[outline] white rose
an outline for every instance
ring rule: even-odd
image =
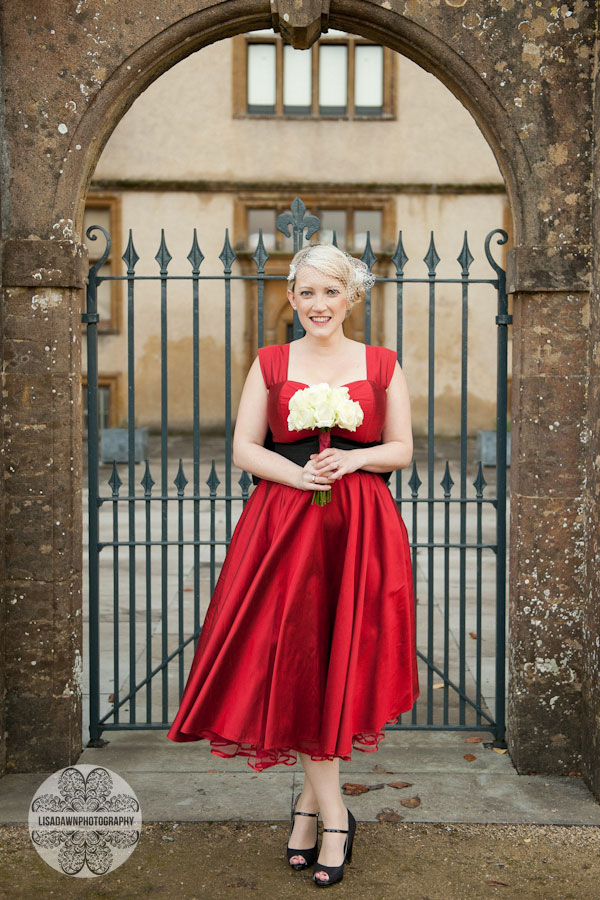
[[[359,403],[350,399],[348,386],[332,388],[326,382],[297,390],[289,401],[288,430],[303,430],[319,428],[330,428],[337,424],[347,430],[355,431],[358,425],[362,424],[364,415]]]
[[[314,410],[315,426],[319,428],[329,428],[334,425],[336,418],[336,410],[334,405],[328,398],[318,403]]]
[[[310,389],[300,389],[289,399],[289,414],[287,422],[289,430],[300,430],[311,429],[315,428],[314,403],[315,398],[311,395]]]
[[[314,415],[312,409],[306,404],[298,405],[293,409],[291,409],[287,420],[288,430],[295,430],[299,431],[314,428]]]
[[[332,391],[330,387],[327,383],[318,383],[320,384],[310,386],[304,389],[304,393],[314,409],[322,402],[329,402]]]
[[[346,386],[331,388],[331,398],[337,407],[341,402],[349,398],[349,388]]]
[[[362,424],[364,417],[363,411],[359,403],[348,398],[341,401],[337,407],[337,416],[336,423],[342,428],[351,431],[355,431],[358,425]]]

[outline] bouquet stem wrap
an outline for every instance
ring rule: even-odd
[[[314,490],[312,498],[311,505],[313,504],[322,506],[331,501],[331,488],[326,491],[322,491]],[[319,453],[323,450],[328,448],[331,446],[330,439],[330,429],[326,428],[324,429],[320,429],[319,438]]]

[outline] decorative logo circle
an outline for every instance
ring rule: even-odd
[[[31,839],[39,854],[48,864],[61,873],[77,877],[96,877],[112,871],[122,864],[132,853],[139,839],[141,830],[141,809],[135,794],[124,779],[106,767],[82,764],[67,767],[54,773],[40,785],[30,804],[28,820]]]

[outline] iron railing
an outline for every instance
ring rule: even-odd
[[[194,230],[188,275],[169,275],[170,256],[163,232],[156,258],[160,273],[148,277],[135,274],[138,259],[131,232],[123,257],[128,270],[125,276],[99,274],[111,250],[109,234],[97,224],[86,231],[90,241],[102,233],[107,243],[103,255],[90,267],[86,309],[87,343],[89,538],[89,623],[90,739],[97,742],[104,730],[168,728],[183,690],[187,665],[185,654],[195,648],[201,628],[201,572],[208,565],[210,596],[214,590],[218,570],[217,548],[227,548],[232,534],[232,506],[247,503],[251,481],[246,471],[239,477],[239,493],[232,490],[231,330],[232,282],[256,283],[258,345],[263,347],[265,287],[267,280],[285,281],[285,276],[265,273],[268,256],[261,231],[254,256],[255,274],[233,274],[235,255],[227,230],[221,255],[223,275],[200,275],[203,256]],[[392,262],[396,274],[376,281],[395,285],[397,359],[403,363],[404,309],[407,285],[426,285],[428,298],[428,370],[426,496],[419,494],[422,483],[415,461],[404,489],[405,474],[398,469],[393,480],[396,503],[412,528],[411,546],[415,595],[419,600],[418,554],[427,555],[427,623],[424,638],[418,633],[418,654],[427,682],[412,710],[388,728],[492,731],[497,744],[505,745],[505,665],[507,330],[512,318],[508,313],[505,272],[492,256],[489,244],[495,235],[500,245],[508,238],[503,229],[495,229],[485,237],[485,254],[494,274],[486,279],[469,277],[473,260],[465,232],[458,277],[441,278],[436,275],[439,259],[432,234],[425,258],[426,277],[406,277],[407,258],[400,231]],[[118,279],[127,286],[127,403],[128,455],[125,492],[118,464],[114,462],[107,481],[110,492],[100,488],[98,444],[98,285]],[[467,441],[467,386],[469,289],[473,284],[489,285],[497,297],[496,396],[496,496],[483,496],[486,484],[480,459],[475,468],[474,491],[469,492]],[[435,484],[435,422],[436,298],[439,284],[460,286],[460,447],[458,495],[453,495],[454,482],[446,459],[440,495]],[[136,406],[135,336],[136,286],[142,281],[158,282],[160,291],[160,474],[158,492],[148,458],[138,485],[134,453]],[[208,494],[201,491],[200,373],[200,285],[213,280],[224,285],[224,493],[219,493],[220,480],[213,457],[207,481]],[[167,332],[170,285],[177,280],[190,283],[193,359],[192,436],[193,470],[191,492],[181,459],[172,485],[169,477]],[[495,565],[495,708],[493,714],[482,698],[482,622],[484,574]],[[288,212],[279,216],[276,227],[294,241],[294,252],[319,229],[319,222],[297,197]],[[475,654],[474,693],[469,694],[467,656],[467,575],[475,579]],[[458,555],[458,662],[451,661],[451,617],[456,611],[450,576],[453,557]],[[102,608],[112,627],[112,653],[100,644],[101,591],[113,597]],[[443,653],[436,659],[434,623],[438,600],[443,624]],[[160,607],[155,605],[153,569],[157,553],[160,560]],[[365,299],[365,341],[371,343],[371,291]],[[487,508],[494,510],[494,539],[483,540]],[[363,259],[371,270],[377,261],[368,234]],[[101,651],[113,678],[101,684]],[[458,541],[451,539],[451,520],[456,508],[459,522]],[[170,635],[172,598],[176,598],[176,637]],[[420,510],[425,506],[426,534],[420,536]],[[304,334],[294,311],[294,339]],[[224,506],[224,526],[219,537],[218,511]],[[122,579],[122,555],[127,557],[126,585]],[[160,533],[155,533],[156,507],[160,508]],[[188,529],[185,511],[192,505],[192,526]],[[434,581],[441,573],[443,588],[436,594]],[[144,648],[141,652],[138,619],[142,620]],[[153,695],[153,684],[159,680],[160,702]],[[127,605],[125,618],[120,601],[125,590]],[[443,699],[437,704],[436,688],[443,688]],[[143,698],[145,709],[140,716],[138,698]],[[105,569],[101,579],[101,559],[107,558]],[[435,537],[438,522],[444,535]],[[101,694],[109,695],[101,709]],[[175,586],[169,579],[174,568]]]

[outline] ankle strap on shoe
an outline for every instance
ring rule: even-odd
[[[323,831],[327,832],[331,832],[348,833],[348,829],[341,829],[327,828],[323,828]]]
[[[318,817],[319,813],[310,813],[299,811],[294,811],[294,815],[302,815],[314,817]]]

